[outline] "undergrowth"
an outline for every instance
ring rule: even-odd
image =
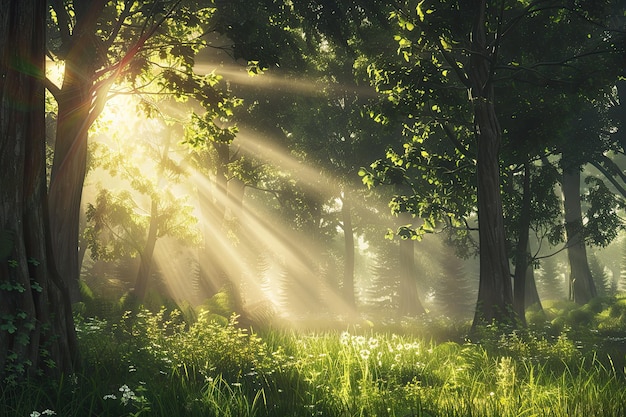
[[[529,327],[522,329],[505,329],[486,325],[469,341],[435,320],[422,321],[416,333],[395,326],[347,327],[342,331],[315,331],[279,329],[265,329],[257,333],[239,326],[235,314],[226,320],[215,320],[214,316],[202,313],[191,323],[177,310],[126,312],[118,320],[78,319],[76,323],[84,362],[80,372],[57,381],[30,381],[0,388],[0,416],[184,416],[417,416],[480,417],[533,416],[626,416],[625,371],[624,367],[625,301],[620,299],[594,301],[592,305],[578,307],[568,304],[548,305],[543,313],[529,316]],[[433,323],[434,332],[428,333],[428,323]]]

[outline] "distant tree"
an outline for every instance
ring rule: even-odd
[[[606,296],[610,294],[611,282],[611,278],[605,270],[605,266],[601,263],[598,257],[595,253],[590,254],[589,264],[590,270],[593,277],[594,283],[597,290],[597,296]]]
[[[447,315],[451,318],[456,319],[469,319],[473,311],[472,309],[475,303],[476,289],[469,279],[462,260],[454,256],[454,254],[449,254],[444,260],[444,265],[442,265],[442,270],[435,285],[435,295],[436,303],[441,313]]]
[[[558,300],[567,298],[565,291],[565,284],[562,278],[562,274],[560,270],[558,260],[553,256],[541,260],[542,271],[541,280],[542,298],[546,300]]]
[[[617,283],[617,287],[618,291],[622,292],[626,292],[626,240],[622,243],[622,247],[620,259],[620,266],[619,279]]]
[[[367,297],[368,303],[377,311],[379,310],[388,312],[397,311],[399,303],[399,297],[398,286],[399,282],[397,272],[399,259],[398,258],[399,251],[397,247],[399,243],[398,240],[384,240],[370,245],[374,257],[370,272],[373,276],[372,280],[372,284],[368,290]]]
[[[192,213],[193,207],[187,203],[187,197],[176,197],[170,187],[182,179],[184,172],[179,161],[174,160],[170,154],[170,133],[166,129],[163,143],[143,143],[145,160],[143,166],[138,165],[127,156],[132,154],[132,145],[116,151],[103,150],[99,155],[100,164],[114,176],[118,176],[130,185],[130,189],[117,192],[101,189],[94,203],[88,203],[87,214],[88,229],[86,233],[92,258],[110,260],[126,256],[139,256],[140,261],[132,294],[134,303],[143,303],[153,270],[153,259],[156,243],[160,237],[171,236],[188,245],[192,244],[197,238],[194,228],[196,220]],[[144,171],[146,161],[153,164],[153,177]]]

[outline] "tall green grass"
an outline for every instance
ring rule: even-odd
[[[0,388],[0,416],[106,416],[288,416],[406,416],[492,417],[549,416],[560,417],[617,416],[626,415],[625,371],[614,363],[602,350],[602,336],[595,332],[596,339],[577,340],[580,333],[538,326],[530,330],[505,332],[489,325],[478,336],[480,343],[435,340],[432,336],[348,328],[344,331],[322,331],[264,330],[260,335],[238,327],[235,315],[228,322],[211,320],[211,316],[201,314],[195,323],[187,323],[179,312],[162,310],[158,312],[125,313],[119,320],[109,321],[90,319],[77,322],[84,362],[81,372],[58,381],[30,381]],[[613,324],[613,338],[620,332]]]

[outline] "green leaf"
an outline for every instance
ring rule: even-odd
[[[423,0],[419,2],[416,9],[417,11],[418,16],[420,19],[420,21],[424,21],[425,15],[424,11],[422,9],[422,4],[423,4],[425,0]]]

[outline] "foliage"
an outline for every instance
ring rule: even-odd
[[[603,416],[622,415],[626,398],[622,387],[624,375],[621,353],[616,348],[626,335],[626,306],[624,298],[596,302],[577,308],[573,303],[549,306],[547,319],[562,318],[573,325],[572,311],[589,311],[594,331],[589,331],[589,322],[559,329],[538,320],[529,320],[531,327],[529,331],[511,331],[493,326],[483,327],[480,343],[427,340],[436,323],[424,326],[420,336],[382,326],[378,332],[353,327],[349,330],[316,332],[268,329],[259,334],[240,328],[234,315],[226,324],[211,320],[201,311],[196,322],[185,322],[180,312],[163,309],[156,313],[146,311],[126,314],[116,321],[80,319],[77,323],[85,365],[84,372],[38,385],[28,381],[21,386],[0,388],[0,416],[26,415],[46,412],[70,417],[83,415],[118,416],[154,415],[159,416],[313,416],[317,415],[354,416],[372,415],[393,416],[415,415],[460,417],[470,415],[511,417],[519,414],[565,416]],[[606,329],[598,325],[612,320],[622,325],[612,327],[612,341],[604,341]]]

